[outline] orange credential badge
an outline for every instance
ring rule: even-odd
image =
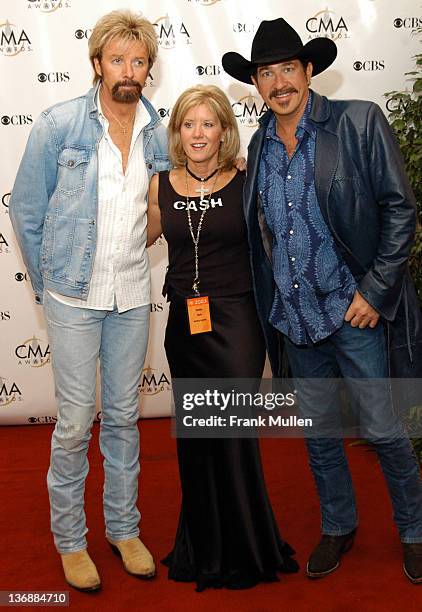
[[[212,328],[210,314],[209,300],[208,296],[199,296],[201,297],[188,298],[186,301],[191,335],[213,331]]]

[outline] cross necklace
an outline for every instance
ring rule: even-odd
[[[186,163],[186,170],[189,175],[197,181],[201,183],[200,189],[196,187],[195,192],[199,193],[202,201],[205,195],[206,194],[210,193],[210,188],[206,187],[205,183],[210,179],[218,172],[219,168],[217,167],[211,174],[206,177],[200,177],[194,174],[189,168]]]

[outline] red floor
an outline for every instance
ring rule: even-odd
[[[90,452],[91,468],[86,490],[89,550],[102,577],[103,588],[100,593],[88,595],[74,591],[64,583],[60,565],[49,531],[48,502],[45,483],[51,426],[0,427],[0,531],[2,538],[0,562],[0,590],[70,590],[70,609],[90,610],[172,612],[181,610],[210,611],[217,608],[224,611],[265,612],[282,610],[298,612],[311,610],[351,612],[362,611],[408,612],[422,609],[422,586],[411,585],[402,573],[401,547],[391,517],[391,507],[376,456],[361,447],[347,448],[355,483],[361,522],[354,548],[343,559],[340,569],[323,580],[311,581],[302,574],[308,554],[319,538],[319,518],[317,498],[308,468],[302,440],[265,439],[261,441],[267,484],[282,533],[295,548],[302,568],[301,574],[282,576],[279,583],[261,585],[245,591],[209,590],[196,594],[193,585],[167,581],[165,568],[159,565],[157,578],[150,582],[138,581],[122,571],[119,561],[104,540],[101,504],[102,471],[97,439],[98,424],[94,428]],[[140,507],[142,514],[142,537],[159,561],[171,548],[178,513],[179,495],[175,442],[170,435],[169,419],[141,421],[142,466],[140,484]]]

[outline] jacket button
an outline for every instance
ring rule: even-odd
[[[74,160],[69,160],[68,162],[68,166],[71,167],[73,167],[75,164]]]
[[[153,166],[152,163],[149,163],[148,166],[149,169],[152,169]]]

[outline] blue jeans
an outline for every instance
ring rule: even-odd
[[[393,507],[393,515],[403,543],[422,542],[422,485],[419,466],[412,447],[394,410],[388,378],[388,356],[384,329],[381,322],[374,328],[359,329],[345,322],[340,329],[325,340],[311,346],[296,346],[287,338],[285,344],[293,376],[298,385],[300,409],[302,415],[316,420],[320,426],[327,425],[327,431],[340,430],[339,389],[339,375],[344,378],[352,400],[358,408],[365,435],[375,446],[388,487]],[[354,491],[341,437],[316,436],[306,438],[310,464],[316,483],[320,499],[322,520],[322,533],[330,535],[343,535],[353,531],[358,522]],[[327,379],[326,384],[307,387],[300,379]],[[354,379],[377,379],[374,384],[357,383]],[[320,389],[312,394],[308,389]]]
[[[96,376],[98,359],[100,360],[102,416],[100,430],[100,447],[104,460],[104,487],[103,500],[106,534],[111,539],[122,540],[138,536],[140,514],[136,506],[139,474],[138,389],[147,346],[149,325],[149,304],[122,313],[73,307],[62,304],[45,292],[44,307],[50,344],[58,410],[58,418],[52,438],[50,467],[47,478],[51,515],[51,526],[57,550],[62,553],[84,550],[87,546],[85,536],[87,532],[84,504],[85,481],[89,468],[87,454],[92,425],[96,412]]]

